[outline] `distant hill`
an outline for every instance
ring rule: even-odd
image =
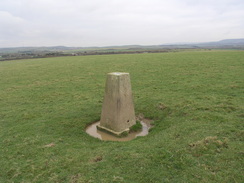
[[[50,47],[20,47],[4,48],[0,48],[0,53],[15,53],[20,52],[18,53],[27,52],[48,52],[53,51],[51,52],[60,51],[71,50],[76,49],[76,47],[72,47],[60,46],[54,46]]]
[[[91,50],[106,49],[150,49],[167,48],[171,49],[172,48],[200,48],[213,47],[215,48],[230,47],[230,48],[239,46],[244,47],[244,38],[240,38],[242,39],[226,39],[215,42],[192,43],[174,43],[170,44],[152,45],[148,46],[138,45],[125,45],[117,46],[97,47],[70,47],[62,46],[42,47],[22,47],[4,48],[0,48],[0,53],[4,53],[29,52],[53,52],[57,51],[58,52],[62,51],[75,50],[80,50],[87,49]]]
[[[202,45],[209,46],[207,45],[212,46],[244,46],[244,39],[225,39],[220,41],[214,42],[208,42],[199,44],[197,45]]]
[[[173,47],[182,48],[182,47],[189,48],[237,48],[244,49],[244,38],[240,38],[242,39],[226,39],[215,42],[211,42],[193,43],[183,43],[167,44],[163,44],[159,46],[169,47]]]
[[[191,43],[176,43],[172,44],[152,45],[147,46],[139,45],[123,45],[119,46],[97,47],[68,47],[64,46],[42,47],[27,47],[5,48],[0,48],[0,61],[7,60],[33,58],[53,57],[62,56],[67,56],[90,55],[113,54],[143,53],[154,53],[174,51],[178,49],[235,49],[244,50],[244,38],[239,39],[226,39],[215,42]]]
[[[222,40],[216,43],[223,44],[233,44],[231,45],[235,44],[244,45],[244,38],[242,39],[228,39]]]

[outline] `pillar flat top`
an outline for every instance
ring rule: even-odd
[[[116,76],[123,75],[128,75],[130,73],[120,72],[113,72],[111,73],[107,73],[110,75],[118,75]]]

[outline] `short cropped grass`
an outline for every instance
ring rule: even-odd
[[[244,151],[243,146],[244,134],[243,127],[244,51],[187,51],[185,52],[149,54],[115,55],[49,58],[0,62],[0,181],[5,183],[16,182],[28,183],[39,182],[75,183],[80,182],[108,183],[115,182],[133,183],[186,182],[218,182],[222,183],[243,182],[243,159]],[[154,127],[150,132],[148,136],[140,137],[128,142],[118,142],[102,141],[92,137],[85,133],[85,127],[92,122],[99,120],[100,116],[105,85],[106,73],[115,71],[130,72],[136,115],[142,114],[147,118],[154,119]]]
[[[142,125],[140,121],[136,121],[136,124],[132,125],[134,126],[131,126],[129,131],[132,132],[138,132],[142,130]]]

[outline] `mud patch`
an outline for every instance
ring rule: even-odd
[[[52,147],[56,145],[53,143],[51,143],[44,146],[45,147]]]
[[[226,138],[222,139],[218,139],[218,137],[216,136],[209,136],[205,138],[196,142],[189,144],[189,150],[192,155],[196,157],[202,156],[206,154],[213,154],[220,153],[226,148],[228,148],[228,141],[230,141]]]
[[[105,141],[129,141],[139,136],[145,136],[147,135],[150,128],[151,128],[150,121],[152,120],[145,119],[143,120],[140,121],[140,122],[142,125],[142,130],[138,132],[133,132],[128,134],[128,136],[124,137],[116,137],[112,135],[102,131],[98,130],[97,129],[97,125],[101,124],[99,123],[101,122],[96,122],[92,124],[86,128],[86,133],[87,133],[91,136],[98,138]]]
[[[98,156],[96,157],[91,161],[94,162],[96,162],[94,163],[102,161],[103,157],[102,156]]]

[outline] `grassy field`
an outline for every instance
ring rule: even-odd
[[[0,182],[7,183],[60,182],[75,183],[80,182],[101,183],[122,182],[127,183],[196,182],[218,182],[222,183],[243,182],[244,133],[243,119],[244,89],[244,51],[189,51],[185,52],[151,54],[113,55],[49,58],[0,62]],[[154,127],[148,136],[140,137],[128,142],[119,142],[101,141],[86,134],[84,129],[90,123],[99,120],[100,116],[105,84],[106,73],[115,71],[130,72],[136,115],[142,114],[146,117],[154,120]]]

